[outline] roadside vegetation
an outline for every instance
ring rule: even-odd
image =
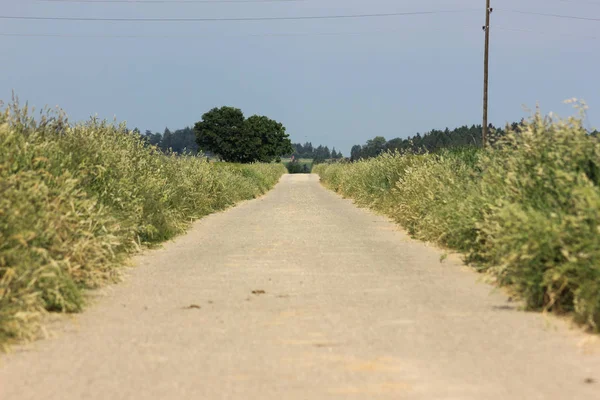
[[[0,346],[11,342],[33,339],[41,333],[40,318],[46,311],[65,312],[79,312],[85,304],[84,290],[96,288],[119,279],[119,271],[128,256],[145,246],[151,246],[186,231],[192,221],[213,212],[224,209],[242,200],[256,197],[272,188],[286,170],[282,164],[246,164],[208,163],[205,157],[180,156],[163,152],[135,132],[127,130],[125,126],[92,119],[84,123],[70,124],[62,112],[45,112],[35,119],[27,107],[20,107],[16,102],[0,109]]]
[[[292,159],[290,160],[283,160],[287,169],[289,174],[306,174],[311,173],[313,165],[313,160],[309,159]]]
[[[313,167],[325,185],[362,206],[370,207],[393,218],[418,239],[435,242],[443,246],[460,251],[472,265],[494,277],[499,285],[504,286],[523,300],[528,310],[542,310],[571,314],[575,320],[596,332],[600,332],[600,139],[583,128],[584,106],[580,106],[581,115],[565,119],[543,116],[538,112],[530,120],[508,129],[488,149],[468,148],[440,150],[435,153],[416,154],[411,151],[384,152],[377,157],[350,163],[323,164]]]

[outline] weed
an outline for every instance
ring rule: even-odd
[[[572,313],[575,319],[598,332],[600,327],[600,141],[587,133],[582,124],[584,105],[580,115],[566,119],[542,116],[539,111],[516,132],[510,132],[485,151],[475,149],[455,150],[423,155],[392,153],[350,164],[317,165],[313,170],[329,188],[355,200],[357,204],[373,208],[392,217],[418,239],[433,241],[466,254],[474,266],[495,276],[499,284],[508,286],[522,297],[529,309],[540,309]]]
[[[152,245],[184,232],[193,220],[230,206],[241,200],[254,198],[270,189],[286,170],[279,164],[234,165],[223,163],[207,163],[203,157],[167,155],[148,145],[137,135],[128,131],[125,126],[93,119],[81,124],[70,124],[62,112],[43,112],[38,119],[33,118],[29,109],[15,102],[0,111],[0,241],[0,344],[18,340],[28,340],[38,336],[40,316],[46,311],[79,312],[85,304],[82,289],[94,288],[119,279],[119,269],[126,257],[144,245]]]

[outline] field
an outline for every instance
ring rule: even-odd
[[[473,266],[495,278],[496,282],[524,300],[527,309],[569,313],[578,322],[595,331],[600,331],[600,141],[587,133],[582,124],[583,115],[561,120],[536,114],[519,132],[511,132],[485,151],[478,149],[466,149],[421,155],[393,153],[350,164],[317,165],[314,169],[326,186],[365,207],[369,207],[391,217],[407,229],[414,237],[460,251]]]
[[[141,137],[126,130],[125,126],[92,119],[85,123],[71,125],[64,114],[48,112],[35,119],[27,108],[13,104],[0,110],[0,251],[0,345],[19,340],[30,340],[41,333],[40,318],[46,311],[79,312],[85,304],[85,289],[95,288],[119,279],[119,271],[128,256],[145,246],[152,246],[184,232],[192,221],[215,211],[224,209],[242,200],[253,198],[269,190],[286,171],[282,164],[237,165],[222,163],[209,163],[203,158],[165,154],[145,143]]]

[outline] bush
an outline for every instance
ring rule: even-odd
[[[208,163],[201,157],[165,155],[154,147],[147,146],[139,136],[128,132],[125,127],[93,119],[84,124],[70,125],[63,114],[46,113],[37,121],[31,117],[26,107],[20,108],[16,103],[0,111],[0,263],[0,344],[12,340],[31,339],[39,333],[39,317],[44,311],[77,312],[84,306],[83,288],[94,288],[118,279],[120,267],[127,256],[143,245],[152,245],[184,232],[192,221],[207,214],[230,206],[241,200],[256,197],[271,188],[286,170],[281,164],[236,165],[221,163]]]
[[[482,169],[486,171],[482,178],[481,189],[487,205],[480,223],[478,245],[475,250],[480,258],[495,267],[493,271],[503,284],[511,285],[522,295],[530,309],[542,308],[574,312],[577,319],[596,329],[600,320],[600,209],[600,141],[588,135],[579,118],[560,120],[544,118],[538,113],[518,134],[512,134],[502,140],[495,150],[482,158]]]
[[[350,164],[318,165],[315,170],[327,186],[362,205],[371,207],[392,217],[417,238],[434,242],[464,252],[474,265],[496,277],[499,284],[507,286],[522,297],[529,309],[542,309],[573,313],[576,320],[597,331],[600,325],[600,140],[589,135],[582,125],[582,116],[564,120],[542,117],[539,112],[516,132],[510,132],[485,151],[470,149],[421,155],[390,153],[371,159]]]
[[[286,167],[289,174],[306,174],[311,173],[312,169],[312,163],[308,162],[303,162],[294,161],[286,163]]]

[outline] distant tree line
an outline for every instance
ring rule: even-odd
[[[364,158],[368,158],[375,157],[384,152],[389,151],[406,151],[415,153],[434,152],[444,149],[450,148],[473,147],[480,147],[482,140],[482,125],[473,125],[469,127],[465,125],[453,130],[447,128],[444,130],[433,130],[423,134],[418,133],[405,139],[399,138],[388,140],[381,136],[377,136],[369,140],[363,145],[356,145],[351,148],[351,160],[354,161]],[[503,129],[497,128],[490,124],[489,126],[490,138],[492,142],[502,136],[507,132]],[[509,126],[513,130],[518,130],[523,121],[519,123],[514,123]]]
[[[199,149],[193,128],[188,127],[172,131],[166,128],[162,134],[158,132],[153,132],[147,129],[142,136],[150,145],[154,145],[166,152],[169,150],[179,154],[197,154]]]
[[[330,151],[329,146],[324,146],[320,145],[315,148],[311,142],[306,142],[304,145],[300,143],[293,143],[292,146],[294,150],[293,155],[295,159],[312,159],[314,163],[319,163],[323,162],[327,160],[337,160],[343,158],[343,153],[337,151],[334,146]]]
[[[146,130],[142,135],[138,129],[133,130],[140,134],[148,144],[156,146],[165,152],[170,151],[180,154],[189,154],[196,155],[199,150],[194,129],[189,127],[172,131],[167,127],[162,133]],[[344,157],[341,151],[338,151],[334,148],[330,150],[328,146],[319,145],[315,147],[310,141],[304,144],[298,143],[291,144],[294,152],[285,156],[294,156],[295,159],[309,159],[316,163],[323,162],[326,160],[338,160]],[[212,151],[207,153],[212,156]]]
[[[375,157],[384,152],[389,151],[406,151],[414,153],[436,152],[442,149],[470,147],[480,147],[482,140],[482,125],[473,125],[469,127],[465,125],[453,130],[446,129],[444,130],[433,130],[422,135],[419,133],[411,137],[404,139],[398,138],[387,140],[381,136],[377,136],[369,140],[363,145],[354,145],[351,150],[351,160],[353,161]],[[498,128],[491,124],[489,126],[489,141],[492,143],[505,135],[508,129],[517,133],[526,121],[522,120],[508,125],[506,129]],[[599,136],[600,134],[597,130],[588,132],[592,136]]]
[[[418,133],[405,139],[399,138],[388,140],[381,136],[377,136],[369,140],[363,145],[354,145],[351,150],[350,159],[354,161],[364,158],[375,157],[384,152],[398,150],[418,153],[439,151],[441,149],[467,147],[481,147],[482,125],[464,126],[454,129],[434,130],[422,134]],[[142,135],[137,128],[133,130],[142,136],[149,144],[154,145],[164,151],[172,151],[179,154],[197,154],[199,150],[194,129],[188,127],[172,131],[167,128],[161,133],[147,130]],[[338,160],[344,158],[343,154],[334,148],[330,150],[328,146],[320,145],[316,147],[310,142],[292,144],[293,153],[285,156],[292,156],[296,159],[311,159],[315,163],[320,163],[329,160]],[[490,124],[488,129],[492,134],[491,141],[495,140],[505,134],[506,130]],[[510,129],[518,131],[523,121],[510,124]],[[590,132],[590,136],[600,136],[600,132],[594,130]],[[206,155],[212,155],[211,151],[207,151]]]

